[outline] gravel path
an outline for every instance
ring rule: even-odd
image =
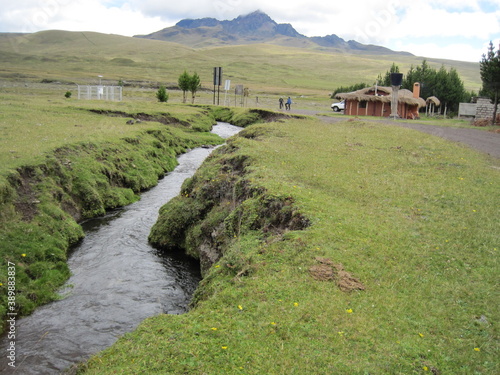
[[[423,124],[414,121],[396,120],[397,121],[387,119],[375,120],[370,119],[365,121],[377,122],[389,125],[400,126],[413,129],[446,139],[455,142],[460,142],[472,148],[496,158],[500,158],[500,133],[495,133],[477,129],[445,127]],[[295,114],[314,115],[326,122],[332,123],[339,122],[345,119],[342,114],[335,116],[322,116],[318,115],[318,111],[308,110],[292,110],[291,113]]]

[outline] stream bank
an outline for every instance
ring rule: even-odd
[[[104,141],[88,141],[63,145],[44,156],[43,162],[35,165],[28,164],[8,172],[7,178],[0,177],[0,300],[0,315],[5,326],[7,312],[18,314],[17,318],[31,314],[37,307],[58,299],[56,291],[70,276],[66,262],[68,247],[82,239],[84,235],[78,221],[105,214],[109,210],[135,202],[138,198],[138,193],[156,185],[159,178],[176,166],[175,156],[189,149],[203,145],[221,144],[221,138],[206,131],[216,120],[234,121],[243,126],[256,122],[265,122],[275,118],[276,114],[267,111],[205,106],[195,109],[195,115],[182,114],[190,109],[175,112],[173,116],[167,113],[154,114],[149,117],[142,112],[118,113],[145,122],[168,118],[169,125],[152,124],[150,128],[143,123],[135,136],[119,137]],[[8,302],[7,266],[9,262],[15,264],[16,274],[16,290],[15,303],[9,307]],[[104,116],[119,114],[115,111],[103,110],[98,113]]]
[[[197,132],[166,126],[164,128],[144,131],[134,138],[128,137],[111,142],[89,142],[62,146],[46,157],[42,164],[21,167],[9,174],[8,184],[4,186],[0,208],[0,234],[2,266],[0,270],[0,317],[5,318],[9,306],[9,312],[17,314],[17,318],[31,314],[36,307],[57,299],[56,290],[69,278],[69,269],[66,262],[68,248],[83,238],[84,234],[78,222],[104,214],[108,211],[138,201],[139,193],[156,185],[159,179],[177,165],[176,156],[196,146],[221,144],[221,138],[208,132]],[[15,264],[16,280],[15,305],[8,306],[7,279],[7,263]]]
[[[200,279],[199,266],[187,257],[165,255],[151,247],[147,241],[148,234],[157,217],[160,206],[178,194],[184,180],[192,175],[205,158],[210,154],[213,148],[197,148],[178,157],[179,165],[153,188],[142,194],[140,200],[123,208],[114,210],[101,217],[83,222],[86,236],[72,252],[68,262],[72,275],[61,293],[65,296],[62,300],[40,307],[30,316],[18,321],[16,335],[16,370],[26,374],[52,374],[63,370],[74,363],[85,359],[90,355],[113,344],[119,336],[134,329],[145,318],[163,313],[178,314],[185,312],[192,295]],[[227,124],[221,124],[213,128],[215,132],[224,139],[241,129]],[[0,370],[13,370],[3,355],[0,360]],[[2,341],[6,353],[8,339],[5,334]]]

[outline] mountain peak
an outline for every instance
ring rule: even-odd
[[[238,17],[236,18],[254,17],[261,17],[269,19],[269,20],[274,22],[267,14],[259,9],[256,10],[245,15],[241,15]]]
[[[270,22],[276,24],[276,22],[269,16],[265,13],[260,10],[256,10],[256,11],[249,13],[245,15],[241,15],[239,16],[235,19],[232,21],[249,22],[247,21],[256,22],[262,22],[260,23]]]
[[[279,24],[263,11],[257,10],[245,15],[241,15],[231,20],[224,20],[220,21],[214,18],[188,19],[181,20],[173,27],[166,28],[148,35],[142,35],[137,37],[175,42],[193,47],[202,47],[218,45],[260,43],[272,43],[297,47],[316,47],[333,48],[345,50],[352,50],[369,53],[397,53],[386,48],[374,46],[369,46],[358,43],[347,42],[333,34],[325,37],[315,37],[309,38],[296,31],[290,23]]]
[[[241,15],[232,20],[226,20],[220,21],[214,18],[190,19],[185,19],[178,22],[175,27],[183,29],[214,28],[221,28],[226,35],[222,36],[222,40],[230,40],[238,37],[268,39],[279,36],[298,37],[302,36],[289,24],[278,24],[268,15],[259,9],[245,15]]]

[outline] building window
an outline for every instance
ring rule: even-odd
[[[366,108],[367,106],[367,101],[360,101],[359,104],[359,108]]]

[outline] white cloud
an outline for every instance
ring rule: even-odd
[[[444,58],[454,60],[476,62],[480,61],[481,55],[487,50],[485,49],[477,48],[468,44],[463,43],[451,44],[445,46],[441,46],[434,43],[422,43],[418,44],[414,43],[403,44],[396,44],[394,49],[399,50],[411,51],[414,55],[431,58]]]
[[[256,0],[252,1],[236,0],[43,0],[0,0],[0,31],[34,32],[47,29],[82,30],[126,35],[147,34],[173,25],[181,19],[211,17],[219,19],[231,19],[258,9],[262,10],[279,23],[290,23],[299,32],[308,36],[321,36],[335,34],[347,40],[353,39],[363,43],[377,44],[391,47],[400,44],[402,49],[417,54],[427,51],[438,54],[442,57],[456,58],[457,43],[443,44],[442,37],[461,37],[460,47],[472,55],[474,50],[479,50],[478,40],[487,42],[500,36],[500,0],[362,0],[340,1],[308,0]]]
[[[430,5],[423,5],[419,3],[407,6],[404,16],[398,21],[398,34],[403,37],[411,36],[415,37],[442,36],[461,36],[467,38],[471,37],[486,38],[495,33],[500,33],[500,11],[488,14],[479,11],[469,12],[451,12],[441,8],[437,10]]]
[[[131,35],[160,29],[164,27],[164,22],[158,17],[149,17],[144,15],[138,10],[134,10],[125,2],[122,6],[106,7],[105,2],[97,0],[46,0],[42,1],[24,0],[6,3],[4,8],[4,0],[1,0],[0,24],[2,28],[0,31],[25,32],[34,32],[49,29],[58,29],[74,31],[94,31],[127,35]]]

